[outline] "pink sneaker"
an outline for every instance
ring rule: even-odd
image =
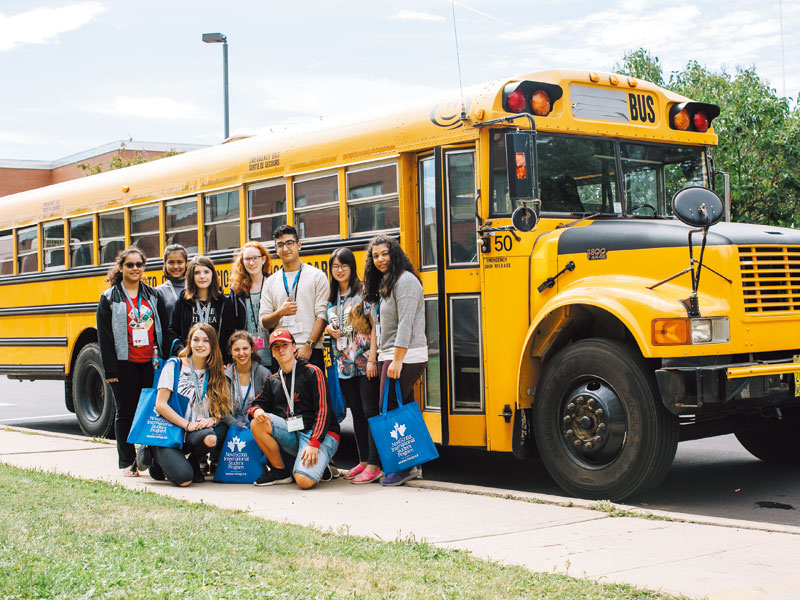
[[[342,475],[345,480],[351,480],[364,471],[365,466],[360,463],[349,470],[346,475]]]
[[[351,483],[356,484],[366,484],[375,482],[376,483],[382,479],[384,475],[382,470],[378,469],[377,471],[373,472],[367,471],[365,468],[359,475],[352,479]]]

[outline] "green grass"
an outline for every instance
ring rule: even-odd
[[[308,528],[272,522],[244,514],[111,485],[0,465],[0,598],[292,598],[604,598],[664,598],[668,596],[620,585],[604,585],[555,574],[540,574],[475,559],[464,552],[446,550],[412,540],[390,543],[344,534],[325,533]]]

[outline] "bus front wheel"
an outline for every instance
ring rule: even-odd
[[[534,401],[534,429],[537,446],[545,466],[552,477],[568,493],[580,497],[620,501],[632,495],[642,493],[658,484],[666,474],[674,458],[678,440],[678,421],[662,405],[653,375],[638,352],[619,341],[607,339],[591,339],[577,342],[562,349],[548,361],[536,390]]]
[[[115,412],[115,406],[113,394],[110,385],[106,383],[99,346],[95,343],[90,343],[83,347],[77,357],[72,377],[73,397],[75,412],[81,429],[85,435],[93,437],[106,437],[113,431]]]

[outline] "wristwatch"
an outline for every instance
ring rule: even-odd
[[[307,339],[305,343],[313,348],[315,342],[313,342],[309,339]]]

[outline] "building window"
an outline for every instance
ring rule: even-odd
[[[56,221],[43,224],[43,241],[44,252],[43,256],[44,270],[53,270],[65,267],[65,257],[64,250],[65,246],[64,233],[64,221]]]
[[[142,250],[147,257],[160,257],[159,236],[159,209],[158,205],[149,205],[130,209],[130,244]]]
[[[0,232],[0,275],[13,275],[13,232],[9,230],[9,231]]]
[[[17,251],[18,273],[28,273],[38,271],[38,235],[37,226],[25,229],[17,230]]]
[[[118,255],[124,248],[124,216],[122,211],[99,214],[100,258],[100,264],[106,264],[113,263]]]
[[[238,190],[206,195],[204,199],[204,208],[205,252],[211,252],[218,250],[240,248],[239,219],[240,221]]]
[[[399,208],[397,174],[396,163],[366,168],[355,168],[347,171],[347,203],[349,230],[350,235],[378,231],[390,230],[399,228]]]
[[[278,227],[287,223],[286,183],[282,180],[278,182],[250,186],[247,191],[248,231],[248,239],[254,241],[268,242],[272,240],[272,232]]]
[[[191,198],[173,201],[166,204],[165,219],[165,245],[178,244],[184,247],[189,255],[197,254],[198,250],[197,211],[197,203],[196,198]]]
[[[337,174],[294,182],[294,189],[295,226],[300,239],[339,236],[339,210],[338,179]]]
[[[92,217],[82,217],[84,218],[72,219],[69,222],[70,237],[69,235],[70,263],[70,268],[93,265],[93,221]]]

